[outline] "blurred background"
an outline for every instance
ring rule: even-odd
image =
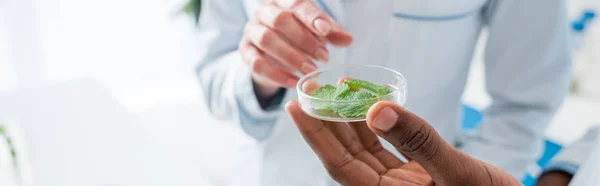
[[[227,183],[226,173],[234,168],[230,160],[238,146],[248,141],[240,130],[225,122],[215,120],[207,113],[194,70],[202,54],[197,44],[202,42],[202,36],[197,34],[194,15],[181,12],[188,0],[0,0],[0,126],[0,186],[39,185],[45,186],[120,185],[186,185],[219,186]],[[589,18],[589,12],[600,12],[600,3],[595,0],[569,0],[569,15],[572,22],[573,56],[576,65],[572,91],[556,117],[546,132],[549,143],[558,147],[571,143],[591,126],[600,122],[600,58],[600,21]],[[478,121],[477,112],[485,108],[490,101],[484,89],[481,51],[474,58],[468,85],[463,98],[466,112],[465,130]],[[540,172],[540,166],[532,166],[529,172],[533,178]]]

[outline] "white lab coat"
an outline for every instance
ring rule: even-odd
[[[600,143],[596,143],[591,147],[592,153],[589,159],[584,163],[586,164],[581,165],[581,169],[576,173],[571,182],[569,186],[600,186],[600,172]]]
[[[538,157],[541,148],[544,129],[562,101],[568,85],[570,74],[570,65],[565,0],[468,0],[458,1],[436,0],[314,0],[314,2],[340,22],[354,37],[354,43],[348,48],[330,48],[330,64],[319,64],[319,68],[334,64],[372,64],[390,67],[404,74],[408,81],[408,95],[405,107],[425,119],[451,144],[461,144],[460,149],[473,156],[499,167],[517,177],[522,177],[528,164]],[[262,186],[326,185],[332,183],[319,161],[299,134],[291,120],[282,109],[282,104],[275,104],[265,110],[261,109],[254,95],[249,68],[243,63],[237,49],[245,25],[260,0],[204,0],[203,11],[200,19],[201,33],[205,40],[199,41],[207,50],[198,69],[198,74],[208,106],[213,114],[221,118],[230,120],[239,125],[252,140],[240,149],[235,170],[231,175],[232,185]],[[494,102],[485,112],[485,118],[477,136],[462,137],[459,131],[461,99],[476,42],[482,27],[488,27],[489,33],[486,49],[485,66],[487,90]],[[297,97],[295,90],[291,89],[284,94],[283,103]]]
[[[595,126],[588,131],[585,135],[572,144],[565,146],[552,160],[547,166],[545,171],[556,171],[554,170],[564,171],[574,176],[570,184],[572,186],[600,186],[600,160],[600,126]]]
[[[596,141],[595,143],[591,145],[587,152],[589,156],[580,167],[580,168],[575,174],[569,186],[600,186],[600,141]],[[586,153],[585,151],[581,153]]]

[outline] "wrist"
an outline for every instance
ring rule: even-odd
[[[273,102],[275,97],[281,92],[286,90],[286,89],[275,85],[265,84],[260,83],[253,78],[252,82],[253,84],[254,92],[260,106],[263,110],[267,109],[272,103]]]
[[[550,171],[541,175],[538,179],[536,186],[568,186],[573,176],[573,175],[563,171]]]
[[[267,83],[263,83],[259,81],[256,81],[253,77],[252,80],[254,91],[256,94],[257,98],[261,98],[265,99],[272,98],[278,91],[280,87],[279,86]]]

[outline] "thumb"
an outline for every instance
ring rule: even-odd
[[[514,178],[500,170],[490,165],[469,156],[459,151],[449,144],[423,119],[399,106],[392,102],[382,101],[372,106],[369,110],[367,116],[367,121],[369,128],[394,146],[401,152],[416,161],[423,166],[432,177],[436,185],[493,185],[505,183],[509,185],[521,185]]]

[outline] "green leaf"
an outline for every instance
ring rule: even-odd
[[[334,86],[330,85],[326,85],[320,87],[312,93],[312,96],[315,97],[323,99],[329,99],[331,100],[334,96],[337,88]]]
[[[351,88],[346,84],[341,84],[336,90],[333,97],[336,100],[344,100],[351,92]]]
[[[313,97],[320,98],[325,100],[313,100],[312,105],[313,113],[323,116],[331,116],[335,117],[337,115],[345,117],[365,117],[369,108],[378,101],[380,100],[379,96],[388,94],[393,91],[388,87],[371,83],[363,80],[351,80],[343,83],[338,87],[327,85],[321,87],[312,94]],[[340,101],[349,101],[347,102],[338,102]],[[324,101],[326,100],[330,100],[332,101]]]
[[[357,90],[362,88],[362,86],[360,84],[356,83],[356,80],[349,80],[351,81],[346,81],[342,84],[345,84],[351,88],[352,89]]]
[[[331,85],[324,85],[326,86],[322,86],[312,93],[311,96],[327,100],[334,100],[334,96],[336,95],[336,87]],[[330,101],[317,100],[313,100],[312,103],[312,108],[316,110],[330,110],[329,105]]]
[[[202,9],[202,0],[188,0],[188,2],[182,7],[181,11],[192,16],[194,16],[195,22],[197,25],[199,21],[199,17]]]
[[[355,79],[353,79],[349,81],[345,81],[344,84],[346,84],[353,89],[362,88],[371,91],[380,95],[386,95],[392,92],[392,90],[388,87],[381,85],[376,84],[363,80]]]
[[[350,102],[338,102],[331,105],[332,110],[342,116],[347,117],[353,117],[366,116],[368,109],[380,99],[374,99],[378,96],[366,90],[359,90],[357,91],[352,91],[342,98],[337,98],[341,100],[348,101]]]

